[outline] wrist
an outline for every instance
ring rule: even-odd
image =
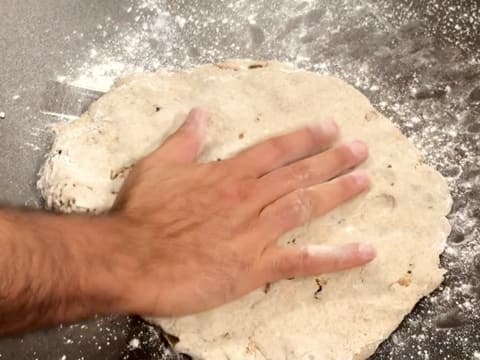
[[[131,253],[128,249],[132,238],[129,234],[130,230],[124,221],[116,216],[108,215],[107,216],[85,217],[80,217],[76,219],[81,230],[83,239],[79,241],[82,247],[76,261],[78,270],[75,275],[79,280],[79,286],[80,296],[96,314],[124,313],[128,307],[128,295],[125,290],[133,265]]]
[[[23,276],[23,285],[18,287],[22,292],[26,288],[30,289],[30,304],[32,308],[44,308],[46,325],[51,323],[75,321],[96,314],[117,312],[122,302],[121,277],[117,271],[122,264],[111,261],[117,258],[111,255],[121,246],[123,232],[119,228],[108,216],[94,216],[58,215],[29,212],[15,212],[14,229],[21,229],[17,236],[24,249],[19,252],[30,256],[31,262],[19,269]],[[19,299],[23,296],[18,294]]]

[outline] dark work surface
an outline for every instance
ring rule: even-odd
[[[244,8],[256,3],[247,14],[256,20],[238,19],[248,12],[235,13],[227,5],[236,1],[157,1],[172,15],[190,19],[215,18],[220,25],[205,24],[205,20],[179,27],[175,36],[144,38],[147,49],[125,53],[125,45],[116,48],[117,34],[125,29],[135,30],[142,21],[148,21],[157,15],[152,8],[139,9],[128,0],[22,0],[0,0],[0,113],[5,111],[6,119],[0,119],[0,203],[40,207],[35,184],[36,174],[48,145],[47,118],[39,112],[45,84],[61,75],[79,76],[72,71],[88,61],[91,48],[99,49],[100,56],[110,53],[133,65],[148,69],[155,68],[150,64],[180,66],[234,57],[276,59],[296,62],[299,66],[320,71],[326,70],[355,84],[425,152],[428,161],[449,179],[455,203],[450,217],[454,227],[442,264],[449,270],[445,283],[431,298],[422,300],[396,333],[381,346],[373,359],[471,359],[480,358],[479,301],[480,293],[480,257],[472,256],[479,251],[480,195],[480,63],[474,60],[480,58],[480,2],[473,1],[318,0],[312,10],[302,12],[308,3],[300,1],[291,6],[293,15],[285,16],[278,10],[286,1],[244,2]],[[178,357],[166,350],[158,330],[135,317],[112,316],[93,319],[87,322],[0,340],[0,359],[174,359]],[[237,29],[221,20],[230,18],[244,25]],[[469,291],[457,291],[463,283]]]

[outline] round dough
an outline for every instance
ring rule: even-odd
[[[167,332],[177,335],[180,341],[175,348],[199,359],[304,359],[313,360],[366,359],[398,325],[419,299],[437,287],[443,279],[443,271],[439,267],[439,257],[450,229],[445,217],[452,204],[446,183],[438,173],[423,163],[416,149],[389,120],[377,112],[362,94],[337,78],[296,70],[287,65],[272,62],[230,61],[224,64],[203,66],[184,71],[133,74],[119,80],[111,91],[100,99],[78,120],[55,127],[55,139],[38,184],[48,207],[68,212],[103,212],[110,208],[131,164],[158,146],[181,122],[192,106],[205,106],[212,114],[207,145],[199,161],[212,161],[230,156],[240,150],[267,137],[330,117],[337,119],[342,131],[341,141],[363,139],[369,144],[371,157],[363,166],[371,174],[373,185],[369,192],[324,216],[282,237],[279,242],[283,244],[332,243],[362,241],[374,244],[378,250],[377,260],[362,268],[310,278],[280,281],[267,289],[260,289],[236,301],[205,313],[178,318],[156,320]]]

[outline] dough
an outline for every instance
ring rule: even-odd
[[[205,106],[212,114],[207,145],[200,161],[210,161],[226,157],[269,136],[329,117],[337,118],[342,130],[342,140],[364,139],[369,145],[371,156],[364,166],[372,176],[373,186],[369,192],[325,216],[282,237],[279,242],[283,244],[330,243],[361,241],[372,243],[378,248],[378,259],[363,268],[304,279],[286,280],[274,284],[268,289],[260,289],[241,299],[209,312],[178,318],[156,320],[166,331],[180,338],[176,348],[199,359],[288,359],[329,360],[366,359],[387,338],[420,298],[428,294],[441,283],[444,271],[439,268],[439,257],[451,228],[445,218],[451,206],[451,200],[446,183],[438,173],[423,163],[420,154],[392,123],[376,111],[362,94],[337,78],[296,70],[287,65],[273,62],[231,61],[220,65],[208,65],[185,71],[134,74],[119,80],[111,91],[100,99],[78,120],[55,127],[55,141],[40,174],[39,187],[48,207],[67,212],[103,212],[110,208],[131,164],[158,146],[181,123],[191,106]]]

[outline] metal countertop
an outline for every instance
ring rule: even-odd
[[[237,1],[180,1],[159,0],[158,4],[176,19],[187,19],[190,25],[178,27],[174,44],[161,43],[166,39],[154,37],[145,39],[146,58],[139,52],[133,52],[128,61],[149,70],[149,60],[158,65],[179,65],[218,61],[227,58],[260,58],[292,61],[305,68],[329,71],[357,85],[380,110],[390,116],[414,142],[424,145],[428,160],[450,179],[455,203],[451,218],[455,225],[449,243],[460,252],[477,252],[480,238],[480,65],[473,60],[480,58],[480,2],[474,1],[340,0],[297,1],[292,14],[280,15],[286,1],[238,1],[251,9],[255,21],[241,18],[245,13],[235,14],[228,5]],[[48,147],[49,137],[46,125],[53,120],[39,112],[46,82],[80,68],[89,60],[92,48],[110,49],[119,29],[136,29],[139,19],[147,22],[157,15],[147,4],[153,1],[107,0],[0,0],[0,113],[5,112],[5,118],[0,120],[0,202],[9,205],[39,207],[41,203],[35,186],[36,174]],[[480,297],[480,255],[461,265],[454,255],[447,253],[442,260],[449,273],[443,286],[432,298],[422,300],[396,333],[380,347],[373,359],[470,359],[480,355],[479,301]],[[163,346],[157,330],[135,317],[112,316],[92,319],[87,322],[0,340],[0,359],[175,359]],[[232,19],[241,24],[242,31],[229,29],[228,21],[217,26],[229,36],[220,37],[201,21],[193,21],[204,18]],[[453,290],[462,282],[471,289],[466,294]],[[444,161],[434,154],[440,147]],[[313,4],[313,10],[301,12]],[[451,288],[452,296],[443,296]],[[441,297],[441,301],[430,301],[435,297]]]

